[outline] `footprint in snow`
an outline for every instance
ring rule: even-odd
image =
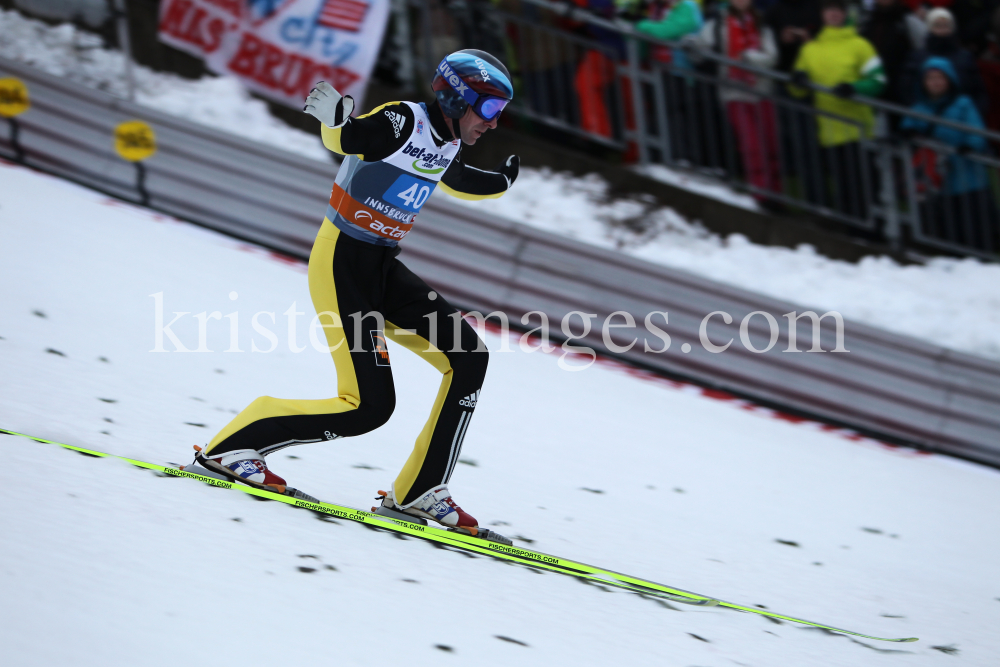
[[[885,534],[883,530],[877,528],[863,527],[862,526],[861,530],[873,534],[879,534],[877,535]],[[898,534],[890,534],[889,537],[896,539],[900,538]]]
[[[936,646],[931,646],[931,649],[937,650],[948,655],[959,655],[959,650],[953,643],[952,645]]]
[[[318,571],[319,567],[297,566],[298,571],[305,573],[313,573]],[[304,559],[310,559],[318,561],[322,561],[318,555],[308,554],[301,554],[297,557]],[[338,571],[336,567],[325,563],[321,568],[330,571]]]
[[[515,644],[526,647],[530,646],[526,643],[521,641],[513,638],[501,635],[495,635],[495,638],[506,642]]]

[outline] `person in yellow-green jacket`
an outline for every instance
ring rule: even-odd
[[[846,25],[847,11],[845,0],[824,0],[822,12],[824,27],[816,37],[803,46],[793,67],[791,93],[798,97],[805,97],[810,92],[802,86],[809,82],[833,89],[833,94],[817,92],[814,97],[814,108],[845,118],[848,123],[823,115],[817,115],[819,143],[822,148],[824,173],[833,176],[832,202],[823,197],[819,201],[851,217],[867,218],[868,203],[876,190],[874,186],[874,170],[862,160],[859,140],[873,137],[874,115],[871,107],[851,99],[856,95],[875,97],[881,95],[887,83],[882,63],[873,45],[857,33],[855,27]]]

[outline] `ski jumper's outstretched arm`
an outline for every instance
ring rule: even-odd
[[[342,155],[358,155],[363,161],[374,162],[388,157],[400,149],[406,143],[409,132],[402,132],[401,128],[410,128],[414,122],[412,109],[400,102],[391,102],[377,107],[369,113],[356,118],[347,118],[339,127],[331,127],[326,124],[320,124],[323,142],[327,149]]]
[[[462,158],[462,153],[460,150],[457,156],[444,174],[439,186],[442,191],[454,197],[469,200],[476,200],[498,198],[509,189],[517,175],[518,167],[518,160],[516,156],[510,156],[498,167],[497,171],[485,171],[467,165]]]

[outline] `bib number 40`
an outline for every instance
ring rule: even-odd
[[[436,184],[415,177],[407,174],[399,176],[385,192],[382,199],[391,205],[415,213],[419,212],[422,206],[426,203]]]
[[[406,208],[414,210],[419,210],[430,194],[430,187],[427,185],[420,186],[418,191],[418,184],[414,183],[408,188],[396,196],[401,200]]]

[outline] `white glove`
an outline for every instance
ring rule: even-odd
[[[319,81],[305,100],[304,112],[312,115],[330,128],[340,127],[346,123],[354,109],[354,99],[350,96],[343,96],[332,86],[324,81]]]

